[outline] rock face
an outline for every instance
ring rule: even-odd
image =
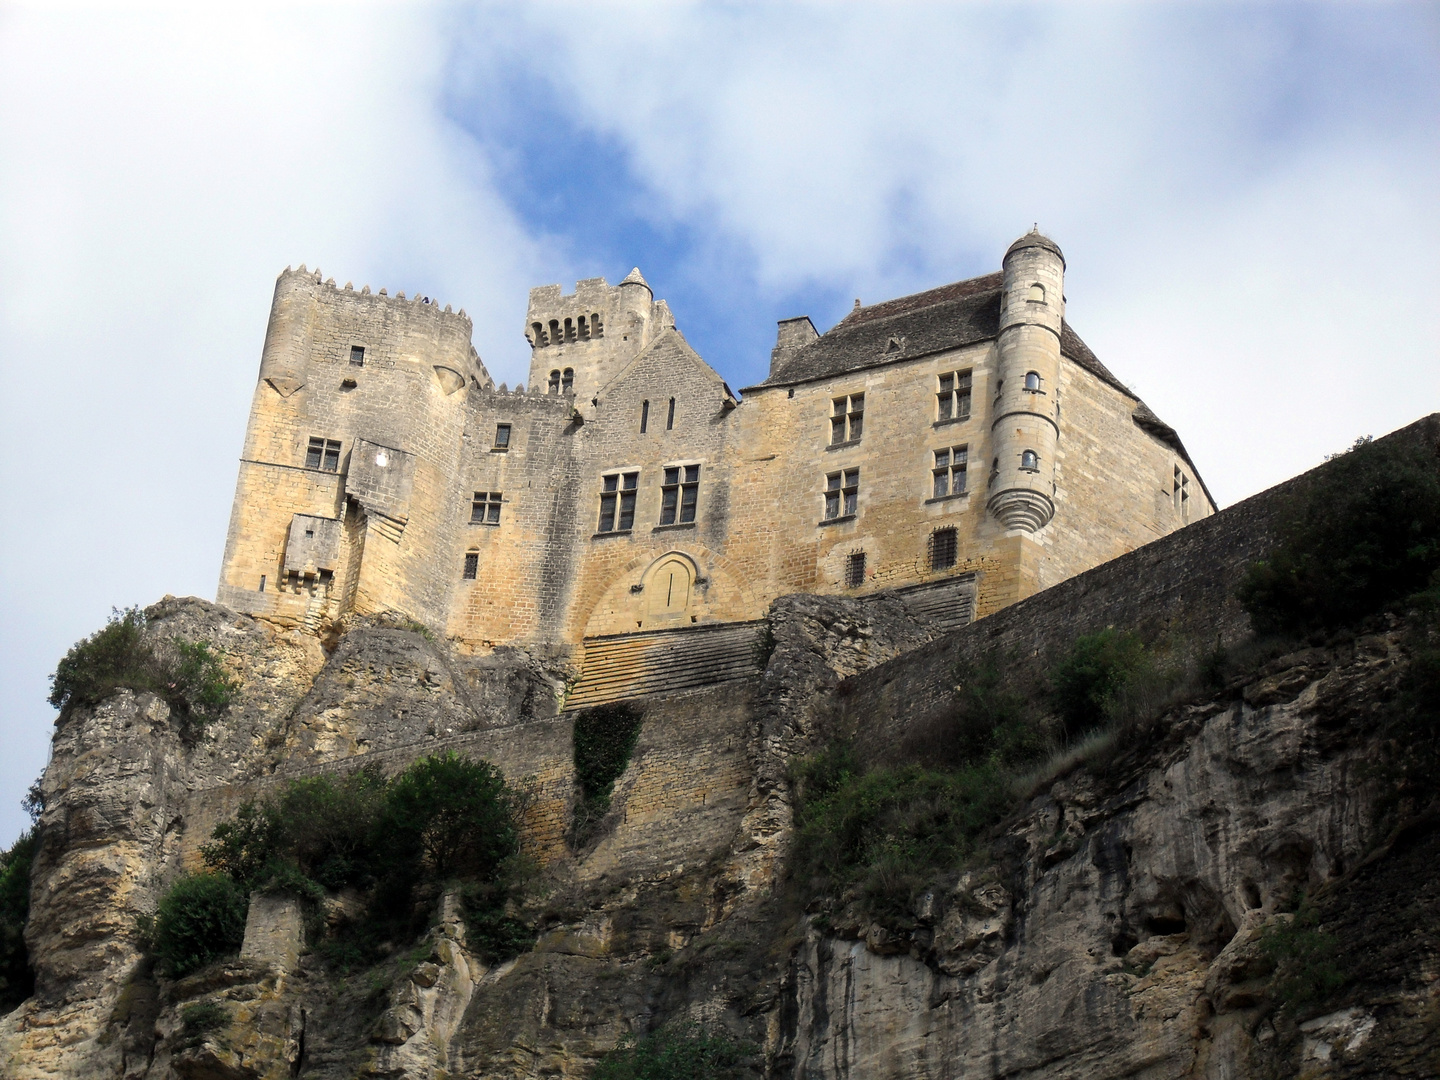
[[[36,996],[0,1021],[0,1074],[8,1078],[579,1077],[624,1035],[681,1017],[724,1026],[755,1043],[757,1076],[814,1078],[1387,1076],[1440,1074],[1440,828],[1422,817],[1388,838],[1379,837],[1373,726],[1408,662],[1398,629],[1284,658],[1217,695],[1177,707],[1107,754],[1038,785],[997,834],[987,856],[917,900],[904,928],[804,912],[784,873],[794,829],[789,767],[836,723],[853,676],[904,656],[931,637],[902,604],[879,599],[785,598],[770,613],[772,649],[752,680],[647,700],[639,743],[597,833],[579,850],[565,841],[574,790],[569,717],[556,710],[566,671],[522,652],[460,658],[401,621],[352,624],[325,653],[317,639],[200,602],[167,600],[152,610],[151,631],[215,642],[244,684],[226,719],[189,743],[159,698],[127,691],[64,718],[55,736],[27,935],[37,975]],[[491,967],[470,947],[454,896],[442,900],[430,931],[370,971],[342,980],[305,949],[299,908],[283,898],[254,897],[242,955],[176,982],[157,977],[141,953],[136,925],[178,873],[198,865],[198,846],[239,803],[292,776],[373,759],[389,771],[442,748],[487,758],[532,787],[524,841],[546,868],[534,949]],[[1310,893],[1342,940],[1350,986],[1328,1011],[1299,1017],[1272,1007],[1263,944],[1268,927],[1285,924],[1300,892]]]

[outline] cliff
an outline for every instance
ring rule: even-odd
[[[897,598],[786,597],[773,604],[753,677],[643,700],[639,737],[599,824],[578,834],[572,713],[559,711],[570,672],[551,659],[515,650],[465,657],[401,617],[352,620],[323,642],[199,600],[168,598],[150,610],[147,635],[212,642],[241,686],[227,713],[197,736],[158,694],[125,690],[61,716],[47,773],[27,935],[36,994],[0,1022],[0,1073],[7,1077],[582,1077],[626,1035],[687,1019],[750,1044],[749,1074],[792,1078],[1422,1076],[1440,1074],[1440,824],[1432,800],[1398,795],[1394,711],[1412,687],[1430,616],[1403,607],[1281,653],[1253,641],[1232,598],[1235,577],[1263,544],[1277,495],[1226,512],[956,633],[938,636]],[[456,893],[438,896],[423,936],[387,943],[376,963],[346,973],[308,944],[349,900],[335,895],[310,914],[286,895],[254,896],[240,954],[170,980],[145,955],[139,923],[181,873],[201,866],[199,847],[243,803],[301,777],[375,761],[388,773],[445,749],[494,762],[526,791],[522,843],[540,870],[523,908],[535,943],[506,961],[487,964]],[[1122,620],[1154,647],[1221,640],[1228,664],[1135,714],[1120,730],[1035,769],[966,857],[888,916],[875,915],[851,891],[816,895],[794,877],[798,763],[839,738],[878,762],[900,753],[905,733],[957,695],[957,665],[983,653],[1026,683],[1076,634]],[[1434,422],[1411,433],[1434,445]]]

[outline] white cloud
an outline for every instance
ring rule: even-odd
[[[0,352],[4,383],[0,465],[6,514],[0,574],[5,609],[0,734],[0,844],[20,826],[17,797],[43,764],[49,732],[43,675],[71,642],[102,624],[110,606],[149,602],[166,592],[213,596],[242,436],[276,272],[303,261],[343,280],[424,292],[471,312],[481,355],[510,371],[522,361],[521,322],[536,249],[489,185],[485,165],[437,109],[447,49],[444,24],[422,9],[236,9],[227,6],[142,14],[109,10],[9,9],[0,15]]]

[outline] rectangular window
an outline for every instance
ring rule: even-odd
[[[321,469],[332,472],[338,471],[341,444],[339,441],[313,437],[309,439],[306,461],[306,468]]]
[[[849,554],[846,567],[846,587],[851,588],[857,588],[864,584],[866,565],[866,555],[864,551],[857,551]]]
[[[832,403],[831,432],[831,445],[860,440],[863,432],[864,393],[834,399]]]
[[[511,425],[507,423],[499,423],[496,428],[493,447],[496,449],[508,449],[511,438]]]
[[[939,388],[937,393],[938,421],[968,419],[971,411],[971,394],[972,374],[970,370],[947,373],[939,375]]]
[[[825,498],[825,520],[856,515],[858,503],[859,469],[852,469],[827,475]]]
[[[266,592],[267,575],[261,575],[258,592]]]
[[[502,492],[475,492],[472,501],[472,510],[471,523],[499,524],[500,519],[502,496]]]
[[[631,531],[633,525],[638,484],[638,472],[608,474],[603,476],[598,532]]]
[[[953,526],[937,530],[931,534],[930,545],[930,563],[932,571],[956,566],[958,551],[957,531]]]
[[[463,572],[463,579],[468,580],[475,580],[478,575],[478,566],[479,552],[470,552],[465,554],[464,559]]]
[[[672,397],[669,400],[666,430],[673,430],[674,426],[675,415],[676,399]]]
[[[963,446],[934,450],[934,463],[932,468],[933,486],[933,499],[965,493],[967,485],[967,470],[968,448]]]
[[[356,345],[352,345],[350,349],[350,364],[356,366],[363,366],[365,351],[364,347]]]
[[[662,502],[660,524],[667,525],[677,523],[677,509],[679,523],[694,523],[698,498],[698,486],[700,469],[698,465],[665,467],[662,488]]]
[[[650,404],[648,400],[643,400],[640,419],[640,433],[643,434],[647,433]]]

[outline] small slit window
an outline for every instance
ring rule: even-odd
[[[352,345],[350,349],[350,364],[354,366],[363,366],[365,354],[364,346]]]
[[[467,552],[464,557],[462,576],[464,580],[476,580],[478,575],[478,570],[479,552]]]
[[[847,588],[858,588],[864,584],[866,569],[866,554],[863,550],[850,553],[847,557],[845,582]]]
[[[953,568],[957,564],[958,548],[957,531],[953,526],[937,530],[930,535],[930,569],[939,570]]]
[[[672,397],[669,400],[666,426],[666,430],[673,430],[674,426],[675,417],[676,399]]]
[[[1039,467],[1039,460],[1038,455],[1035,451],[1027,449],[1022,452],[1021,459],[1021,469],[1029,471],[1038,471]]]
[[[498,449],[508,449],[510,445],[511,435],[511,425],[507,423],[501,423],[497,425],[494,439],[493,448]]]
[[[700,465],[690,465],[666,467],[664,471],[662,490],[661,525],[677,524],[677,515],[679,524],[695,522],[698,500],[698,489]]]
[[[650,407],[649,400],[643,400],[641,408],[639,432],[644,435],[647,432]]]
[[[337,472],[339,463],[341,443],[336,440],[313,437],[309,439],[306,460],[306,467],[331,472]]]

